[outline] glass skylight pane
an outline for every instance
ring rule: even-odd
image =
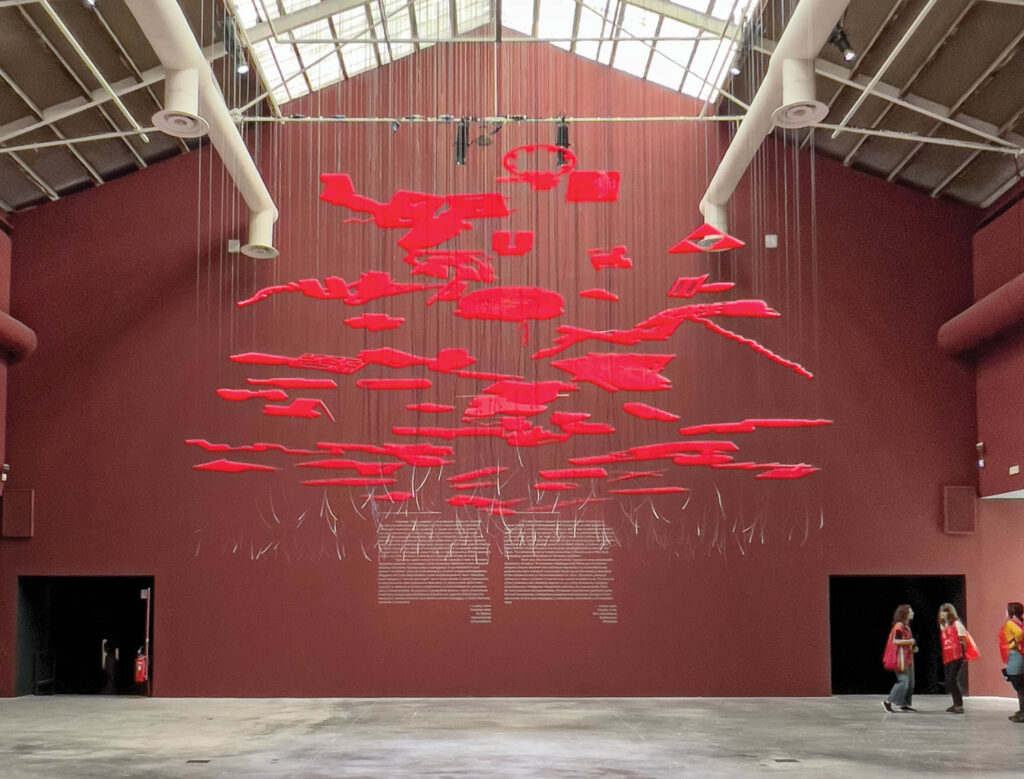
[[[533,3],[512,0],[502,3],[502,26],[529,36],[532,32],[533,12]]]
[[[306,73],[307,77],[315,90],[334,83],[341,79],[341,72],[340,63],[336,53],[332,51],[328,55],[318,63],[308,67]]]
[[[461,35],[474,30],[490,21],[492,14],[492,5],[491,0],[457,0],[457,12],[458,34]]]
[[[269,13],[274,13],[277,9],[278,4],[284,8],[284,13],[287,14],[318,4],[320,0],[277,0],[274,2],[266,2],[264,3]]]
[[[657,15],[628,5],[623,15],[620,33],[620,40],[615,52],[614,67],[639,77],[643,76],[647,66],[652,44],[641,39],[652,38],[657,28]]]
[[[691,72],[687,79],[687,83],[693,83],[695,78],[698,85],[695,92],[688,91],[694,87],[689,87],[685,83],[683,91],[696,97],[701,97],[705,81],[708,77],[718,45],[718,39],[703,38],[696,46],[690,69]]]
[[[360,39],[365,38],[368,30],[367,18],[363,6],[333,16],[334,25],[339,38],[344,39]]]
[[[706,13],[711,1],[712,0],[668,0],[673,4],[694,10],[695,10],[701,13]]]
[[[434,41],[451,37],[451,23],[448,0],[417,0],[414,7],[417,30],[422,45],[422,41],[430,40]]]
[[[570,40],[575,12],[575,2],[571,0],[541,0],[538,24],[538,37],[543,38],[565,38],[552,44],[567,51],[571,46]]]
[[[375,53],[371,44],[360,43],[356,44],[348,44],[342,48],[342,55],[347,73],[350,77],[376,67],[377,62]]]
[[[407,41],[413,37],[411,23],[407,5],[403,1],[400,10],[396,10],[387,20],[386,27],[389,36],[392,41],[391,48],[393,59],[398,59],[409,55],[415,51],[415,45]],[[394,42],[404,40],[405,42]]]
[[[717,99],[717,91],[723,84],[728,74],[728,66],[731,62],[734,56],[737,47],[731,42],[724,42],[716,55],[712,66],[710,70],[709,81],[713,82],[713,86],[715,91],[715,95],[710,95],[708,99]]]
[[[699,97],[704,89],[704,82],[698,76],[691,72],[687,74],[683,82],[682,91],[685,94],[692,97]]]
[[[255,0],[236,0],[235,5],[236,12],[239,23],[244,29],[248,29],[259,23],[261,19],[261,15],[257,10]]]
[[[647,76],[648,80],[677,91],[682,80],[685,69],[683,65],[677,64],[681,61],[685,63],[689,56],[689,48],[684,52],[670,49],[666,52],[664,47],[677,46],[688,46],[692,49],[692,44],[687,44],[667,42],[662,42],[656,47]]]
[[[581,10],[577,37],[595,39],[603,35],[603,17],[585,6]],[[599,43],[594,40],[588,41],[577,41],[575,53],[592,60],[596,60],[598,55]]]

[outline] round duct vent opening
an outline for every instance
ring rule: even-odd
[[[277,257],[279,253],[273,246],[249,243],[245,245],[241,248],[241,253],[246,256],[255,259],[272,259]]]
[[[166,109],[153,114],[152,120],[155,127],[166,134],[174,137],[185,138],[193,138],[205,135],[209,129],[208,121],[199,116],[182,110]]]
[[[807,127],[816,124],[825,118],[828,112],[828,106],[818,100],[805,100],[782,105],[772,113],[772,120],[775,126],[790,129]]]

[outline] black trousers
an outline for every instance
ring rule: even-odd
[[[1018,674],[1014,675],[1010,675],[1007,677],[1017,694],[1019,705],[1019,711],[1024,712],[1024,674]]]
[[[955,706],[963,706],[963,678],[964,662],[963,658],[958,658],[948,663],[944,664],[945,682],[946,689],[951,695]]]

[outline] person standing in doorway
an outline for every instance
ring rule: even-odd
[[[959,619],[955,607],[949,603],[944,603],[939,607],[938,618],[946,690],[950,693],[953,703],[946,711],[951,713],[964,714],[963,701],[963,681],[967,643],[967,630]]]
[[[1009,602],[1007,606],[1007,620],[999,634],[1000,649],[1005,666],[1003,670],[1004,676],[1011,684],[1016,692],[1018,699],[1018,711],[1008,717],[1011,721],[1024,724],[1024,655],[1022,651],[1024,647],[1024,605],[1018,602]]]
[[[917,643],[913,636],[909,626],[915,614],[909,604],[902,604],[895,609],[889,641],[895,648],[895,664],[896,682],[883,704],[886,711],[917,712],[911,705],[915,680],[914,679],[913,653],[917,652]]]
[[[102,640],[102,662],[103,680],[100,692],[103,694],[117,694],[118,690],[118,684],[117,677],[118,669],[119,649],[106,639]]]

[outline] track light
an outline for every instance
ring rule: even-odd
[[[857,54],[850,45],[846,32],[841,24],[837,24],[830,36],[828,42],[835,46],[840,52],[845,62],[851,62],[856,58]]]
[[[556,128],[555,146],[559,148],[557,155],[557,164],[560,166],[566,165],[567,159],[563,151],[569,148],[568,126],[563,115]]]
[[[463,167],[466,163],[466,153],[468,146],[468,120],[464,118],[459,121],[456,132],[455,147],[455,164]]]
[[[239,75],[244,75],[248,74],[250,69],[248,63],[243,59],[237,63],[236,68],[236,73]]]

